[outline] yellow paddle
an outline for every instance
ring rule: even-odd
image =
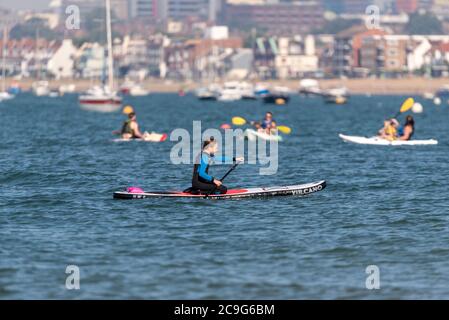
[[[232,119],[232,123],[235,125],[239,126],[244,125],[247,123],[245,119],[241,117],[233,117]]]
[[[394,118],[398,117],[400,114],[405,112],[411,109],[413,106],[415,102],[413,98],[407,98],[409,99],[405,100],[401,107],[399,112],[392,118]]]
[[[243,118],[241,117],[233,117],[232,119],[232,123],[235,125],[240,126],[244,125],[248,122]],[[281,132],[285,134],[290,134],[292,131],[293,130],[289,127],[285,126],[281,125],[283,126],[277,126],[277,129]]]
[[[277,126],[277,129],[281,132],[285,134],[290,134],[292,131],[293,130],[289,127],[285,126],[281,125],[283,126]]]

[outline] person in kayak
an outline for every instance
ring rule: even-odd
[[[276,122],[273,118],[273,116],[272,112],[267,112],[264,119],[262,121],[262,128],[265,129],[267,134],[272,134],[272,131],[276,129]]]
[[[116,133],[120,134],[122,139],[143,139],[145,135],[141,133],[139,129],[139,126],[137,122],[137,118],[135,113],[133,112],[132,112],[128,114],[128,120],[125,121],[120,132],[115,131],[114,133]]]
[[[406,118],[405,123],[402,129],[399,134],[399,140],[403,140],[406,141],[411,140],[415,130],[414,127],[415,123],[414,118],[410,115],[409,114]]]
[[[384,120],[384,127],[380,130],[379,131],[378,136],[382,138],[387,140],[392,141],[397,139],[397,129],[399,125],[398,121],[395,119]]]
[[[260,133],[266,132],[265,131],[262,127],[261,123],[258,121],[254,122],[253,121],[253,125],[256,131]]]
[[[257,132],[264,133],[271,135],[276,128],[276,122],[273,118],[273,116],[271,112],[267,112],[264,119],[260,122],[256,122],[252,121],[251,123],[255,128]]]
[[[218,146],[214,137],[210,137],[210,139],[203,142],[202,151],[197,158],[193,169],[192,184],[192,188],[188,189],[188,192],[206,194],[210,193],[225,194],[227,191],[227,187],[222,184],[222,182],[209,174],[209,165],[216,161],[221,162],[229,162],[230,160],[228,157],[215,155],[218,150]],[[243,157],[231,159],[235,162],[243,162]]]

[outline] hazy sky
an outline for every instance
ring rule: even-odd
[[[50,2],[50,0],[0,0],[0,7],[6,8],[21,9],[43,9],[47,7]]]

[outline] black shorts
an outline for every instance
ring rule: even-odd
[[[227,187],[223,185],[222,184],[219,188],[213,183],[205,183],[200,181],[196,181],[192,183],[192,189],[198,191],[203,194],[207,194],[211,192],[215,193],[224,194],[227,192]]]

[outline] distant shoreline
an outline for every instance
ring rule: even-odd
[[[433,79],[421,78],[413,77],[415,78],[391,79],[334,79],[318,80],[321,88],[325,89],[344,86],[348,88],[349,92],[353,94],[394,95],[421,95],[425,93],[433,93],[443,86],[449,84],[449,78]],[[202,85],[207,85],[207,82],[197,82],[191,81],[181,82],[169,80],[153,79],[149,79],[142,82],[143,86],[151,92],[160,93],[176,93],[181,89],[189,91],[193,90]],[[57,90],[61,84],[76,84],[76,92],[82,92],[99,82],[83,79],[62,79],[60,80],[49,80],[51,90]],[[274,86],[284,86],[290,88],[293,92],[297,92],[299,87],[299,80],[268,80],[259,82],[268,83]],[[30,90],[32,83],[36,80],[27,78],[16,82],[18,82],[23,90]],[[11,78],[7,80],[7,86],[15,80]]]

